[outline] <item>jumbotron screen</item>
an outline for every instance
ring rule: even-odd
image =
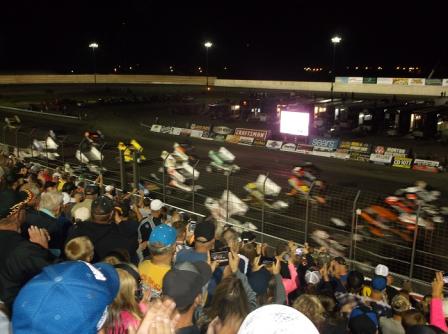
[[[280,132],[286,134],[296,135],[301,136],[309,136],[309,123],[310,115],[308,112],[286,111],[281,111],[280,124]]]

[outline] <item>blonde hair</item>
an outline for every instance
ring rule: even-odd
[[[116,268],[120,282],[120,287],[117,295],[108,309],[108,317],[105,328],[114,332],[115,329],[120,329],[122,326],[120,313],[123,311],[128,311],[139,323],[142,319],[143,315],[139,307],[138,301],[136,299],[135,293],[137,289],[137,283],[135,278],[125,270],[120,268]],[[137,272],[139,271],[133,264],[126,264]]]
[[[324,314],[325,314],[325,310],[317,296],[312,295],[308,294],[303,294],[295,300],[292,306],[297,310],[302,313],[312,321],[316,327],[319,327],[325,319]]]
[[[80,236],[73,239],[68,242],[65,246],[64,251],[67,259],[72,260],[82,260],[88,262],[92,261],[94,254],[94,247],[90,239],[84,236]]]

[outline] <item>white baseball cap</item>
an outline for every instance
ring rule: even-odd
[[[164,205],[165,204],[161,201],[157,199],[153,200],[152,200],[150,205],[150,209],[153,211],[159,211]]]
[[[389,270],[387,266],[380,264],[376,266],[375,271],[375,275],[386,277],[388,276],[389,272]]]
[[[110,185],[108,185],[105,187],[105,191],[108,192],[112,192],[114,190],[114,186]]]
[[[314,285],[320,282],[321,278],[321,275],[319,271],[312,271],[308,270],[305,275],[305,280],[307,284],[312,284]]]
[[[237,334],[257,334],[261,333],[268,334],[281,333],[285,334],[301,332],[301,333],[312,334],[319,334],[319,332],[311,321],[305,315],[293,308],[288,306],[275,304],[271,304],[259,308],[251,312],[244,320]]]
[[[84,221],[90,220],[91,212],[87,207],[80,207],[74,211],[74,216],[75,220]]]

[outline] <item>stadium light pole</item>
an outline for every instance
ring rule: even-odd
[[[92,49],[93,61],[94,80],[95,85],[97,81],[96,78],[96,62],[95,53],[95,49],[99,47],[99,44],[96,42],[91,42],[88,47]]]
[[[213,43],[209,41],[206,41],[204,44],[205,49],[206,47],[206,86],[207,90],[209,89],[208,78],[208,52],[209,48],[213,46]]]
[[[330,39],[333,45],[333,49],[332,68],[332,74],[331,93],[331,99],[333,102],[333,97],[334,83],[336,76],[336,72],[335,74],[336,68],[336,46],[341,42],[342,38],[336,35]]]

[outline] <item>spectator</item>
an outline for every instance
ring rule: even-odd
[[[184,262],[176,266],[172,269],[168,271],[163,280],[163,295],[172,299],[176,304],[176,308],[180,315],[176,328],[176,334],[199,334],[199,328],[193,324],[193,316],[196,309],[203,305],[203,297],[206,286],[210,279],[212,274],[210,266],[204,262],[200,261],[194,263]]]
[[[349,322],[348,326],[350,330],[350,333],[355,334],[377,334],[378,330],[378,319],[376,313],[370,307],[363,305],[359,305],[354,308],[349,317]]]
[[[448,327],[445,320],[446,316],[444,315],[448,314],[448,310],[446,308],[446,304],[443,300],[443,296],[444,280],[442,272],[437,272],[434,280],[432,284],[432,298],[430,304],[430,324],[439,328],[445,332],[448,332]]]
[[[258,308],[257,310],[251,312],[244,320],[239,329],[238,334],[250,334],[254,333],[273,334],[277,333],[290,334],[296,333],[319,334],[319,332],[310,320],[304,315],[293,308],[282,305],[269,305]],[[233,324],[226,324],[227,326],[231,326]]]
[[[372,290],[370,298],[366,297],[364,300],[368,304],[374,309],[378,317],[385,316],[389,317],[392,316],[392,310],[390,306],[387,302],[387,299],[385,295],[385,291],[387,284],[386,278],[382,276],[375,276],[372,280],[371,284]]]
[[[410,309],[411,309],[411,305],[408,299],[402,295],[398,294],[393,298],[391,306],[393,311],[393,315],[391,318],[383,317],[380,318],[380,326],[382,334],[404,334],[405,330],[402,324],[402,313]]]
[[[393,277],[389,272],[389,268],[386,266],[382,264],[378,264],[375,268],[375,275],[378,276],[382,276],[386,278],[387,282],[386,290],[386,294],[388,301],[388,303],[391,303],[392,299],[398,294],[398,290],[393,287]]]
[[[11,323],[9,319],[9,313],[5,305],[1,302],[0,303],[0,333],[7,334],[12,334],[12,327]]]
[[[144,242],[149,239],[152,231],[155,227],[165,222],[162,216],[161,210],[164,205],[160,200],[156,199],[151,201],[150,206],[151,213],[147,217],[142,219],[139,224],[138,231],[138,238],[140,242]],[[145,249],[143,251],[143,256],[146,257],[149,255],[149,250]]]
[[[317,296],[312,295],[308,294],[303,294],[293,302],[293,308],[294,308],[303,314],[312,321],[316,328],[321,329],[325,321],[325,310]]]
[[[138,269],[141,276],[145,284],[151,288],[151,297],[155,298],[160,297],[163,286],[163,279],[165,275],[171,268],[172,259],[175,251],[176,233],[175,229],[165,224],[163,224],[156,227],[151,234],[148,241],[148,247],[151,254],[151,260],[145,260],[139,264]]]
[[[424,315],[420,312],[419,311],[414,309],[410,309],[410,310],[403,312],[401,316],[402,316],[402,324],[407,334],[409,328],[418,325],[425,325],[426,321]]]
[[[195,239],[194,248],[181,250],[176,257],[176,263],[189,262],[193,262],[202,261],[207,262],[208,258],[209,251],[213,249],[215,240],[215,227],[214,223],[207,221],[197,224],[195,229],[194,234]]]
[[[111,251],[102,259],[101,263],[102,262],[109,263],[109,264],[114,265],[121,263],[130,263],[130,256],[128,252],[124,249],[115,249]]]
[[[45,230],[34,227],[29,227],[29,241],[20,235],[19,231],[25,219],[25,206],[31,200],[32,196],[30,192],[17,192],[7,189],[0,192],[0,300],[4,302],[7,308],[11,308],[12,303],[22,286],[35,275],[40,272],[42,268],[50,264],[54,261],[54,257],[48,250],[48,235]]]
[[[342,293],[346,292],[346,285],[348,273],[348,271],[345,259],[343,257],[337,256],[339,257],[335,257],[333,261],[331,261],[330,272],[332,276],[331,281],[331,282],[334,287],[335,292],[339,292]]]
[[[42,333],[51,334],[62,334],[95,333],[102,328],[106,319],[108,305],[112,303],[119,289],[119,279],[116,271],[111,265],[99,263],[94,265],[80,261],[65,262],[44,268],[41,273],[30,280],[21,290],[14,304],[12,323],[14,334]]]
[[[105,187],[105,191],[104,195],[112,199],[114,199],[116,195],[116,191],[114,186],[110,185],[108,185]]]
[[[67,259],[72,261],[79,260],[87,262],[92,262],[94,255],[94,248],[92,243],[89,238],[84,236],[80,236],[71,240],[65,245],[64,252]]]
[[[31,225],[36,227],[46,229],[50,235],[49,248],[54,251],[56,256],[59,256],[63,248],[66,237],[66,227],[58,221],[62,206],[62,194],[54,190],[53,191],[42,193],[40,199],[38,206],[38,210],[27,210],[26,220],[23,226],[22,235],[24,238],[28,238],[28,229]]]
[[[191,248],[186,244],[187,232],[187,227],[189,226],[186,222],[182,220],[177,220],[179,221],[174,222],[172,226],[176,231],[176,254],[180,252],[181,250]],[[175,258],[174,261],[175,263]]]
[[[83,207],[88,208],[86,209],[91,210],[93,201],[98,197],[99,191],[99,187],[96,185],[89,185],[85,187],[84,191],[85,199],[73,206],[71,210],[71,216],[74,216],[74,213],[78,208]],[[90,216],[89,219],[91,218]]]
[[[136,251],[138,246],[137,233],[134,226],[125,223],[117,224],[112,222],[114,211],[114,204],[112,200],[105,196],[101,196],[92,202],[91,215],[91,221],[87,221],[79,224],[74,225],[69,234],[68,240],[81,236],[87,236],[93,244],[95,252],[94,261],[98,261],[104,258],[109,252],[118,248],[125,249],[130,254],[131,260],[134,264],[138,262]]]
[[[105,324],[105,329],[108,334],[121,333],[127,333],[130,328],[137,328],[148,308],[147,303],[147,296],[143,296],[144,293],[141,279],[136,267],[128,263],[120,263],[113,266],[118,274],[120,284],[118,293],[108,310],[108,317]]]

